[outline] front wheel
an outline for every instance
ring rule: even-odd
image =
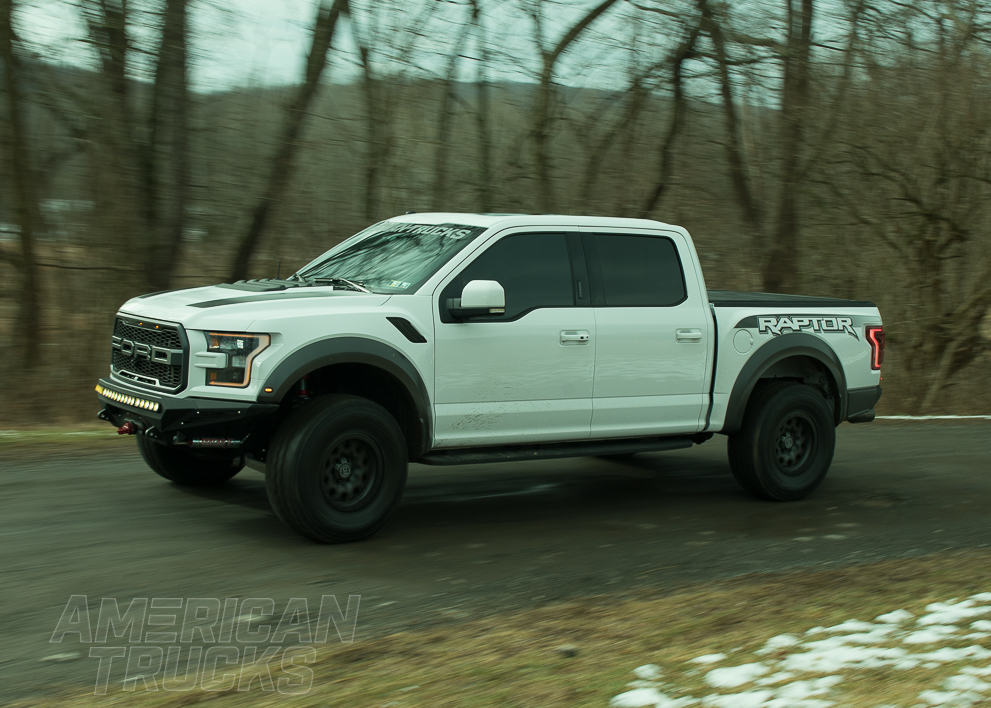
[[[159,444],[140,435],[136,438],[139,451],[149,467],[159,475],[177,484],[185,486],[214,486],[224,483],[243,469],[245,463],[244,454],[218,451],[200,452]]]
[[[729,461],[734,475],[743,488],[759,497],[779,501],[799,500],[812,493],[822,482],[831,464],[835,445],[835,428],[831,407],[820,393],[807,385],[792,383],[774,383],[757,390],[748,404],[742,428],[737,433],[730,435],[728,443]]]
[[[267,460],[266,485],[272,507],[278,517],[300,534],[321,542],[343,542],[359,540],[376,532],[385,522],[401,498],[406,484],[408,462],[407,449],[403,434],[395,419],[380,405],[361,397],[346,395],[333,395],[317,399],[301,407],[283,422],[272,441]]]

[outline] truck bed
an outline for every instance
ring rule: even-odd
[[[707,290],[709,303],[716,307],[755,307],[810,308],[859,307],[875,307],[875,303],[868,301],[860,301],[837,298],[755,292],[746,292],[723,290]]]

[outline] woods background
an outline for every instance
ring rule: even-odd
[[[333,244],[377,220],[411,210],[555,213],[647,217],[684,225],[695,238],[709,287],[873,299],[883,311],[888,342],[881,413],[990,413],[991,404],[991,3],[980,0],[613,0],[558,2],[547,0],[327,0],[309,7],[297,81],[195,82],[196,68],[213,50],[195,13],[209,10],[208,0],[0,0],[0,424],[18,426],[89,419],[98,409],[92,386],[108,370],[112,316],[123,301],[135,294],[253,277],[286,275]],[[41,6],[78,35],[47,41],[31,27]]]

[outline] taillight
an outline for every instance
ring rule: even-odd
[[[880,370],[884,359],[885,338],[882,326],[868,326],[866,329],[866,337],[871,346],[871,366],[872,370]]]

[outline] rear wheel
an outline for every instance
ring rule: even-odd
[[[214,451],[200,453],[192,450],[159,444],[140,435],[136,437],[138,448],[143,458],[150,468],[161,476],[177,484],[185,486],[212,486],[224,483],[243,469],[245,461],[241,453]]]
[[[835,426],[830,405],[820,393],[807,385],[792,383],[775,383],[756,390],[748,405],[741,430],[729,437],[728,449],[730,465],[735,477],[744,489],[759,497],[780,501],[798,500],[812,493],[823,480],[830,466],[835,446]]]
[[[401,429],[393,417],[380,405],[358,396],[334,395],[315,400],[300,408],[283,423],[273,439],[267,461],[266,484],[270,501],[277,516],[300,534],[321,542],[343,542],[359,540],[371,535],[383,525],[401,498],[407,478],[407,449]]]

